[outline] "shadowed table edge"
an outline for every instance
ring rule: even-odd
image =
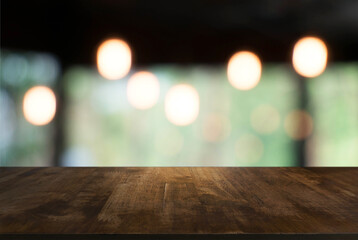
[[[199,240],[218,240],[216,239],[225,240],[354,240],[358,239],[358,233],[351,233],[347,234],[343,233],[339,234],[329,234],[325,233],[321,234],[255,234],[246,233],[242,234],[0,234],[0,239],[15,240],[39,240],[44,239],[59,240],[63,240],[67,239],[72,240],[117,240],[121,239],[132,240],[180,240],[184,239]]]

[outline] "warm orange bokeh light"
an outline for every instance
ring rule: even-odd
[[[159,81],[155,75],[149,72],[142,71],[135,74],[129,79],[127,87],[127,94],[129,103],[134,107],[138,109],[148,109],[154,106],[157,102],[159,97],[160,89]]]
[[[323,73],[326,67],[328,53],[327,48],[325,44],[321,39],[313,37],[306,37],[301,39],[295,44],[293,52],[292,62],[295,70],[299,74],[305,77],[315,77]]]
[[[262,70],[261,62],[257,55],[251,52],[247,51],[242,51],[235,54],[230,58],[227,69],[227,73],[228,79],[232,86],[238,89],[243,90],[248,90],[253,88],[259,83],[261,75],[261,68]]]
[[[280,124],[280,115],[278,111],[275,107],[272,106],[267,104],[263,104],[254,109],[251,114],[251,125],[255,131],[261,134],[266,135],[270,134],[277,130]]]
[[[313,121],[311,116],[306,111],[300,110],[296,110],[291,112],[287,115],[285,119],[284,126],[286,132],[288,136],[295,140],[300,140],[304,139],[312,134],[313,128]]]
[[[130,70],[131,66],[131,62],[132,60],[130,47],[128,45],[125,41],[118,39],[110,39],[102,43],[98,49],[97,54],[97,65],[99,73],[105,78],[111,80],[116,80],[122,78],[127,75]]]
[[[195,121],[198,115],[199,111],[199,96],[195,88],[189,85],[185,84],[181,84],[175,86],[170,89],[166,96],[165,101],[165,114],[169,121],[176,125],[183,126],[188,125]]]
[[[28,90],[25,95],[23,101],[23,111],[25,119],[29,122],[34,125],[45,125],[49,123],[54,117],[56,112],[56,98],[54,92],[50,88],[43,86],[37,86]]]
[[[227,138],[230,134],[231,130],[230,120],[224,115],[216,113],[211,113],[205,117],[202,126],[202,136],[205,141],[212,142],[218,142],[222,141]]]

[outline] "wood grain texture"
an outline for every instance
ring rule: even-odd
[[[358,168],[225,168],[203,167],[182,167],[178,168],[0,168],[0,233],[5,234],[15,233],[28,234],[192,234],[200,233],[204,234],[263,233],[358,233]]]

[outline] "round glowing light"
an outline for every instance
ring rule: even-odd
[[[243,90],[248,90],[253,88],[259,83],[261,75],[261,68],[262,70],[261,62],[257,55],[251,52],[247,51],[240,51],[232,56],[229,61],[227,71],[228,79],[231,85],[238,89]]]
[[[50,88],[43,86],[37,86],[28,90],[25,94],[23,101],[23,111],[25,119],[29,122],[34,125],[45,125],[49,123],[54,117],[56,112],[56,98],[54,92]]]
[[[297,140],[301,140],[307,137],[312,134],[313,128],[313,121],[311,116],[305,111],[300,110],[296,110],[291,112],[287,115],[285,119],[284,126],[286,132],[292,139]]]
[[[135,74],[130,78],[127,87],[127,94],[129,103],[134,107],[138,109],[148,109],[154,106],[157,102],[159,97],[160,87],[159,82],[156,76],[150,72],[146,72],[142,71]]]
[[[313,37],[306,37],[301,39],[295,44],[293,52],[293,59],[292,57],[293,66],[297,73],[305,77],[315,77],[321,74],[325,70],[327,62],[327,48],[324,42],[320,39]]]
[[[97,65],[99,73],[104,77],[110,80],[114,80],[122,78],[127,75],[131,67],[131,51],[127,43],[122,40],[116,39],[111,39],[102,43],[98,49],[97,54]]]
[[[27,59],[23,56],[15,54],[9,54],[9,55],[1,59],[2,60],[1,67],[1,72],[4,82],[5,82],[10,85],[14,86],[21,85],[28,75],[29,65]]]
[[[203,139],[209,142],[218,142],[223,140],[227,138],[230,134],[231,128],[229,119],[223,115],[217,114],[211,113],[213,114],[208,115],[204,120],[202,132]]]
[[[254,135],[250,134],[243,134],[236,142],[235,147],[236,155],[240,162],[240,163],[247,164],[251,164],[256,162],[260,160],[263,154],[264,150],[264,146],[262,142],[259,138]]]
[[[261,105],[252,111],[251,116],[251,124],[254,130],[262,134],[270,134],[277,130],[280,124],[280,115],[276,108],[275,108],[270,105],[263,104],[265,105]]]
[[[199,111],[199,96],[195,88],[189,85],[184,84],[180,84],[175,86],[170,89],[166,96],[165,101],[165,114],[169,121],[176,125],[183,126],[188,125],[195,121],[198,115]]]

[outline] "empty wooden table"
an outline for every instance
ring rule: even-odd
[[[261,239],[358,239],[358,168],[227,168],[211,167],[129,168],[111,167],[113,168],[0,168],[0,238],[15,239],[72,239]]]

